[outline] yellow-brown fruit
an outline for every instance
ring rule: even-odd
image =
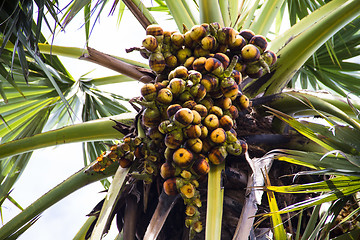
[[[263,54],[262,56],[264,60],[267,64],[269,67],[273,65],[274,65],[277,60],[277,58],[276,54],[272,51],[270,50],[266,50]]]
[[[252,44],[248,44],[244,46],[241,51],[242,60],[246,62],[253,62],[259,60],[260,56],[260,52],[258,48],[254,45]]]
[[[249,107],[250,103],[250,102],[246,95],[245,96],[244,94],[239,97],[239,102],[241,105],[241,107],[245,109]]]
[[[165,57],[165,62],[166,66],[170,67],[171,68],[177,67],[178,63],[177,57],[170,52],[165,52],[164,54],[163,52],[164,59]]]
[[[186,67],[182,66],[179,66],[175,68],[174,71],[174,77],[176,78],[180,78],[184,80],[186,80],[188,77],[188,69]]]
[[[222,128],[218,128],[214,130],[213,130],[210,135],[210,137],[211,141],[217,144],[221,144],[225,142],[226,140],[226,134],[224,129]]]
[[[237,36],[236,34],[235,41],[231,44],[229,44],[229,48],[233,51],[236,52],[240,52],[242,48],[246,45],[246,41],[242,36],[238,34]]]
[[[193,83],[194,84],[200,83],[201,77],[202,79],[202,74],[199,72],[195,70],[191,70],[187,73],[189,73],[189,77],[188,75],[189,81],[190,79]]]
[[[200,126],[201,130],[201,134],[200,138],[203,139],[205,139],[208,135],[208,130],[206,126],[202,125]]]
[[[264,52],[266,49],[268,44],[266,38],[264,36],[260,35],[255,35],[250,39],[249,43],[254,45],[258,47],[261,51],[262,52]]]
[[[202,57],[195,59],[192,66],[193,69],[199,72],[201,72],[205,71],[205,67],[206,59],[205,57]]]
[[[194,116],[194,118],[192,124],[200,124],[202,119],[200,113],[195,110],[191,110]]]
[[[132,162],[132,161],[128,159],[123,157],[124,158],[121,158],[117,161],[119,161],[119,165],[123,168],[127,168],[131,166]]]
[[[194,100],[194,98],[188,90],[186,90],[178,96],[178,100],[181,102],[185,102],[190,100]]]
[[[214,106],[210,108],[209,111],[210,114],[214,114],[219,118],[223,116],[223,111],[220,107],[216,106]]]
[[[216,52],[222,53],[226,53],[228,49],[228,45],[224,44],[219,44],[216,50]]]
[[[178,192],[176,184],[176,178],[170,178],[166,180],[163,184],[163,188],[165,193],[170,196],[174,196],[178,194]]]
[[[241,31],[240,30],[239,35],[241,35],[248,43],[250,40],[255,34],[253,31],[247,29],[245,29]]]
[[[191,57],[192,53],[191,49],[187,48],[183,48],[183,49],[178,50],[177,55],[176,55],[179,62],[182,64],[186,61],[187,58]]]
[[[202,139],[203,143],[203,147],[202,152],[203,153],[208,155],[211,150],[215,145],[209,138],[204,138],[206,139]]]
[[[224,67],[220,60],[219,60],[216,58],[211,57],[207,59],[205,63],[205,67],[206,71],[210,72],[218,76],[219,76],[223,73],[224,69]]]
[[[194,107],[197,103],[193,100],[189,100],[185,102],[181,105],[185,108],[193,109]]]
[[[207,93],[209,93],[214,90],[215,90],[219,83],[219,81],[217,77],[207,74],[206,75],[205,74],[201,80],[201,84],[205,87]],[[216,61],[220,61],[218,60],[216,59]]]
[[[263,70],[260,65],[256,64],[251,64],[247,65],[247,66],[245,70],[246,74],[251,78],[255,79],[261,77],[263,73]]]
[[[165,59],[162,53],[158,52],[155,52],[151,54],[149,58],[149,65],[151,69],[157,73],[161,73],[165,68],[166,64],[165,62]]]
[[[169,45],[171,42],[171,36],[172,32],[168,31],[163,31],[163,41],[164,45]]]
[[[193,185],[189,183],[185,185],[180,188],[180,192],[182,195],[184,197],[189,199],[194,197],[195,193],[195,189]]]
[[[206,92],[207,94],[205,87],[201,84],[199,83],[194,85],[190,88],[189,92],[193,95],[196,101],[197,102],[201,101],[206,95]]]
[[[204,105],[200,104],[196,104],[193,108],[193,110],[197,111],[200,115],[202,119],[206,117],[208,113],[208,111],[206,107]]]
[[[201,176],[206,175],[210,170],[210,166],[208,160],[204,155],[200,154],[199,156],[194,162],[192,166],[193,171],[198,175]]]
[[[229,27],[224,27],[218,31],[218,41],[222,44],[224,44],[229,45],[234,43],[237,33],[233,28]]]
[[[222,53],[216,53],[214,56],[214,58],[218,59],[223,65],[223,68],[226,69],[229,65],[230,64],[230,60],[229,58],[226,54]]]
[[[192,70],[192,66],[196,58],[194,56],[190,56],[192,57],[187,58],[185,62],[183,63],[184,67],[185,67],[190,70],[191,68]]]
[[[208,97],[204,98],[201,102],[200,100],[200,104],[204,105],[208,110],[214,105],[214,103],[212,99],[213,98]]]
[[[167,162],[166,162],[162,164],[160,170],[160,174],[163,179],[167,179],[175,176],[176,169],[175,168],[171,163]]]
[[[237,84],[233,78],[229,77],[225,78],[221,81],[221,90],[224,96],[229,98],[232,99],[236,98],[236,97],[238,94],[239,89]]]
[[[192,40],[196,42],[200,41],[204,36],[205,38],[206,32],[206,28],[204,26],[200,25],[196,25],[192,27],[190,31],[190,36]]]
[[[208,117],[207,115],[203,121],[203,124],[209,129],[207,130],[212,130],[218,128],[219,126],[219,121],[218,117],[214,114],[209,114]]]
[[[188,126],[183,129],[183,130],[185,137],[190,138],[197,138],[201,136],[201,129],[199,125],[192,125],[192,124]]]
[[[248,151],[248,143],[247,145],[246,141],[242,140],[239,140],[240,143],[242,148],[242,152],[243,154]]]
[[[228,110],[232,105],[232,100],[228,97],[222,97],[218,99],[217,99],[215,103],[217,103],[215,104],[224,110]]]
[[[171,34],[171,43],[177,46],[181,47],[184,43],[185,39],[184,40],[184,35],[178,32],[175,32]]]
[[[202,141],[198,138],[192,138],[187,140],[185,145],[188,150],[189,148],[192,152],[199,153],[202,151],[202,145],[203,147]]]
[[[226,147],[224,146],[220,146],[212,149],[209,154],[208,157],[210,161],[211,162],[216,165],[220,164],[224,162],[228,154],[227,155]]]
[[[193,155],[188,149],[184,148],[179,148],[174,152],[173,156],[173,160],[176,165],[183,168],[188,166],[192,161],[193,159]]]
[[[170,121],[171,120],[165,120],[163,121],[158,125],[158,129],[160,133],[165,134],[166,134],[173,130],[172,127],[169,126],[173,126],[172,125]]]
[[[151,35],[147,35],[149,36],[146,36],[144,40],[142,42],[143,47],[144,47],[151,52],[153,52],[157,49],[158,45],[158,43],[155,37]]]
[[[194,44],[194,42],[190,36],[190,31],[189,31],[185,33],[184,34],[184,44],[186,48],[192,48]]]
[[[211,35],[209,35],[202,38],[201,43],[202,48],[206,50],[212,51],[215,48],[216,44],[216,38]]]
[[[158,109],[156,109],[146,108],[144,112],[143,111],[142,121],[143,125],[147,127],[157,127],[161,120],[161,114]]]
[[[230,116],[226,115],[225,115],[221,117],[220,120],[220,125],[223,129],[224,128],[225,131],[229,131],[233,126],[233,120]]]
[[[240,71],[234,69],[231,74],[231,76],[235,81],[238,85],[239,84],[242,82],[242,75]]]
[[[166,111],[167,111],[167,115],[169,119],[180,109],[183,107],[179,104],[173,104],[169,106]]]
[[[228,109],[229,113],[233,119],[234,119],[238,118],[239,114],[239,112],[236,106],[233,105]]]
[[[164,31],[163,30],[160,26],[156,24],[151,24],[153,25],[149,25],[146,29],[146,35],[158,36],[163,35]]]
[[[181,130],[176,130],[171,132],[167,134],[166,133],[165,140],[165,145],[167,148],[174,149],[178,149],[176,148],[180,147],[184,140],[183,134]]]
[[[155,85],[152,83],[148,83],[144,85],[143,85],[141,89],[141,94],[144,98],[144,99],[148,101],[152,101],[155,100],[157,94],[157,90]]]
[[[189,108],[182,108],[175,113],[174,117],[174,121],[179,125],[183,127],[185,127],[192,123],[194,116],[192,112]]]
[[[185,81],[180,78],[174,77],[176,78],[171,79],[168,86],[166,87],[169,88],[171,90],[172,94],[176,96],[184,92],[185,91],[186,83]]]
[[[164,104],[169,104],[171,103],[173,99],[173,95],[170,89],[166,88],[164,88],[160,90],[157,95],[156,100],[158,102]]]
[[[194,53],[193,53],[195,57],[204,57],[210,54],[210,51],[208,50],[203,49],[201,46],[196,46],[194,50]]]

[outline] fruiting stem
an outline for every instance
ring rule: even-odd
[[[229,77],[230,76],[238,61],[239,58],[236,54],[232,59],[229,65],[226,70],[225,70],[223,74],[224,74],[225,77]]]
[[[217,165],[211,165],[210,171],[208,175],[208,183],[207,206],[206,225],[205,240],[213,240],[221,239],[221,228],[223,208],[223,200],[224,190],[222,186],[222,173],[225,168],[225,163]]]

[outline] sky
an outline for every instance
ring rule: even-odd
[[[14,186],[11,196],[24,208],[83,167],[83,159],[81,143],[74,143],[34,151],[33,155],[26,169]],[[104,190],[99,181],[77,191],[43,212],[39,220],[18,239],[23,240],[35,239],[40,240],[63,240],[72,239],[87,219],[86,216],[99,201],[105,197],[105,193],[99,193]],[[145,31],[128,10],[125,10],[121,24],[117,27],[117,14],[107,17],[111,4],[105,9],[100,21],[95,27],[89,42],[89,46],[108,54],[128,58],[146,63],[146,60],[141,58],[138,52],[127,54],[124,49],[136,46],[141,46],[141,42],[145,35]],[[86,40],[82,23],[82,12],[66,27],[65,32],[58,32],[55,37],[54,45],[84,48]],[[115,72],[89,62],[63,57],[59,57],[72,76],[76,79],[88,72],[88,77],[100,77],[119,74]],[[107,90],[119,89],[117,93],[125,97],[139,96],[142,84],[135,81],[130,83],[123,83],[111,86]],[[18,209],[6,200],[2,208],[5,223],[19,213]],[[117,233],[116,227],[114,224],[111,231],[104,239],[114,239]],[[168,17],[166,16],[156,15],[159,22]],[[173,29],[177,27],[174,25],[169,25]]]

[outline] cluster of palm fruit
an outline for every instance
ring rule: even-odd
[[[141,89],[141,97],[133,100],[144,107],[142,111],[141,120],[146,136],[138,141],[137,138],[125,139],[123,143],[111,147],[110,151],[105,152],[99,157],[94,169],[101,171],[114,161],[118,161],[122,167],[129,167],[137,159],[141,161],[137,168],[140,172],[136,176],[147,183],[151,182],[153,176],[160,174],[164,180],[163,185],[164,192],[169,195],[181,195],[186,206],[186,216],[185,225],[189,228],[191,236],[202,230],[199,209],[201,205],[198,181],[206,176],[212,164],[216,165],[224,162],[228,154],[239,156],[247,151],[247,145],[245,141],[237,139],[235,119],[239,117],[239,112],[249,108],[250,101],[241,91],[240,84],[246,75],[252,78],[258,78],[263,74],[263,70],[270,72],[269,67],[275,63],[277,57],[272,51],[266,50],[268,41],[262,36],[256,35],[250,30],[237,31],[230,27],[221,28],[218,23],[196,25],[189,30],[184,28],[184,33],[164,31],[159,25],[151,25],[146,28],[146,36],[142,43],[142,48],[133,48],[139,50],[142,56],[149,59],[149,66],[157,75],[155,81],[144,85]],[[129,146],[124,149],[124,144]]]

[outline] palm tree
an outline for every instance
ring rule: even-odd
[[[158,11],[169,13],[181,32],[197,24],[217,22],[222,26],[230,26],[237,30],[250,29],[257,34],[266,36],[270,43],[269,47],[278,57],[276,64],[259,78],[247,78],[241,84],[242,92],[252,99],[251,111],[245,111],[238,119],[238,136],[249,143],[249,152],[242,157],[228,157],[226,164],[212,165],[206,181],[199,186],[201,197],[208,207],[202,207],[200,218],[207,221],[204,232],[191,237],[211,239],[246,239],[254,234],[254,215],[259,214],[257,220],[261,221],[270,216],[270,224],[263,221],[260,226],[271,231],[275,239],[286,239],[288,234],[292,239],[359,238],[358,211],[360,134],[359,105],[356,101],[360,91],[357,57],[359,53],[359,24],[360,4],[357,0],[309,1],[225,1],[207,0],[157,1],[149,6],[138,0],[113,1],[112,13],[118,8],[120,17],[125,8],[129,9],[144,28],[157,22],[152,13]],[[178,195],[172,197],[159,192],[160,176],[151,184],[145,179],[133,178],[141,166],[134,164],[128,168],[123,168],[114,163],[103,171],[94,171],[97,157],[107,150],[99,141],[114,145],[114,140],[136,133],[142,138],[145,134],[138,125],[138,118],[122,105],[122,101],[127,100],[118,94],[99,90],[99,86],[133,80],[148,83],[153,81],[156,75],[147,65],[103,53],[89,47],[82,49],[50,45],[41,33],[43,23],[48,24],[52,18],[62,30],[83,9],[86,40],[90,37],[91,30],[90,19],[98,19],[108,1],[72,1],[64,10],[66,15],[60,20],[57,1],[40,1],[20,0],[3,2],[0,6],[1,29],[0,70],[0,92],[2,99],[0,107],[1,204],[7,199],[18,205],[11,196],[11,189],[24,170],[34,150],[63,143],[82,142],[86,166],[40,198],[3,226],[0,230],[0,239],[16,238],[34,224],[42,212],[71,193],[92,182],[103,180],[104,186],[109,186],[106,199],[95,207],[88,220],[75,238],[83,240],[87,232],[91,239],[100,239],[109,228],[109,224],[116,215],[119,229],[125,239],[134,239],[136,235],[148,239],[177,239],[183,236],[189,237],[188,229],[184,225],[184,206]],[[57,57],[67,56],[93,62],[119,72],[119,75],[94,79],[74,79]],[[295,186],[271,186],[283,174],[295,174],[301,176]],[[288,201],[285,206],[274,198],[288,196],[279,193],[303,193],[305,200]],[[81,123],[62,127],[73,120],[75,115],[81,115]],[[57,126],[56,130],[43,132],[44,126],[50,123]],[[291,27],[280,34],[280,29],[290,20]],[[147,211],[139,212],[139,201],[143,202]],[[322,211],[321,204],[330,203],[327,211]],[[111,185],[104,178],[114,176]],[[260,199],[264,191],[269,202]],[[305,215],[314,206],[310,219]],[[38,8],[37,16],[33,16],[35,4]],[[224,173],[228,181],[223,182]],[[292,211],[300,211],[296,216]]]

